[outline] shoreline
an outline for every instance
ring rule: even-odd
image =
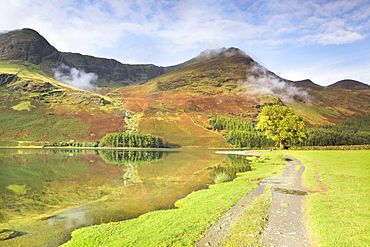
[[[187,147],[181,148],[149,148],[127,147],[76,147],[68,146],[64,147],[40,146],[21,146],[23,147],[15,146],[0,146],[0,149],[52,149],[73,150],[119,150],[140,151],[180,151],[193,150],[191,151],[197,150],[201,151],[202,150],[220,150],[215,152],[217,153],[224,154],[238,154],[237,152],[243,152],[251,151],[251,149],[236,148],[190,148],[192,147],[186,148]],[[231,151],[234,150],[236,151]]]
[[[217,151],[214,153],[221,154],[234,154],[252,156],[260,155],[265,154],[273,151],[268,150],[270,151],[263,150],[259,151],[246,150],[244,151]]]

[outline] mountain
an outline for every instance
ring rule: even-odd
[[[358,81],[346,79],[347,80],[342,80],[335,83],[331,85],[329,85],[329,87],[333,87],[346,89],[351,90],[369,90],[370,88],[370,86],[364,83]]]
[[[225,140],[222,134],[209,129],[209,118],[218,115],[248,120],[254,120],[263,106],[276,104],[289,106],[307,120],[310,126],[321,124],[333,124],[357,114],[361,115],[370,114],[370,90],[362,85],[360,90],[354,86],[363,84],[350,82],[351,87],[345,89],[342,82],[326,87],[317,85],[310,80],[292,81],[280,77],[259,64],[238,48],[225,48],[204,51],[196,57],[181,64],[169,67],[161,67],[154,65],[136,65],[124,64],[112,59],[99,58],[73,53],[59,52],[35,31],[26,29],[0,34],[0,122],[0,145],[31,145],[36,142],[98,141],[107,133],[122,131],[133,129],[142,133],[161,136],[168,145],[174,147],[231,147]],[[98,75],[97,84],[104,87],[96,89],[98,93],[86,92],[53,79],[53,70],[62,64]]]
[[[304,79],[306,80],[295,81],[295,83],[299,83],[309,85],[318,85],[316,84],[311,80],[309,79]]]
[[[127,64],[123,64],[113,59],[99,58],[91,56],[84,55],[76,53],[70,53],[62,52],[61,54],[70,65],[77,68],[82,70],[88,73],[94,73],[98,75],[98,79],[95,83],[96,86],[103,87],[117,87],[146,82],[148,80],[156,77],[180,67],[181,65],[165,67],[162,67],[151,64],[133,65]]]
[[[6,33],[0,34],[0,61],[9,61],[28,62],[37,65],[47,74],[51,76],[54,75],[54,70],[62,64],[85,71],[87,73],[93,73],[98,76],[98,80],[94,82],[97,87],[113,87],[126,86],[132,84],[141,83],[178,68],[182,66],[181,64],[176,66],[162,67],[150,64],[137,65],[123,64],[113,59],[100,58],[74,53],[60,52],[55,48],[49,44],[47,40],[34,30],[25,28],[25,29],[11,31]]]
[[[34,30],[25,28],[21,30],[16,30],[1,34],[0,37],[0,61],[21,61],[28,62],[33,64],[38,65],[46,72],[51,73],[50,66],[53,65],[63,63],[68,64],[67,62],[59,52],[59,51],[49,44],[49,42],[38,33]]]
[[[140,86],[120,88],[104,91],[111,97],[121,101],[124,108],[137,112],[143,112],[143,116],[140,120],[140,127],[142,131],[166,137],[174,143],[190,143],[199,136],[209,133],[202,128],[208,125],[209,116],[220,115],[248,120],[255,120],[260,108],[266,105],[277,104],[290,106],[308,121],[310,126],[321,124],[333,124],[357,114],[363,115],[370,113],[370,91],[366,90],[358,91],[350,91],[339,88],[322,87],[308,80],[301,82],[294,82],[282,78],[264,68],[243,52],[235,48],[208,51],[191,60],[182,68],[157,77]],[[186,133],[196,133],[196,137]]]

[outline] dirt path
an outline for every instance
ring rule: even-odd
[[[305,167],[299,160],[289,156],[291,160],[286,167],[280,183],[272,187],[273,193],[272,203],[269,210],[269,218],[267,227],[264,233],[264,246],[303,246],[301,247],[311,246],[304,218],[303,210],[304,196],[306,193],[302,187],[302,177]]]
[[[197,242],[196,242],[195,246],[224,246],[224,241],[228,236],[230,229],[233,225],[243,213],[245,209],[249,204],[253,202],[254,199],[264,191],[265,183],[257,188],[249,194],[244,198],[240,200],[232,207],[220,217],[218,221],[214,224],[204,233],[204,237]]]
[[[204,233],[204,237],[194,244],[197,246],[224,246],[224,240],[228,238],[230,229],[243,213],[245,208],[252,203],[255,198],[263,192],[266,184],[275,184],[272,188],[272,202],[269,211],[268,225],[263,235],[263,245],[267,247],[272,246],[276,247],[295,246],[311,246],[310,244],[302,209],[303,209],[304,197],[306,193],[302,188],[302,175],[305,168],[301,162],[293,157],[289,157],[292,161],[289,161],[284,171],[283,176],[277,179],[265,179],[261,181],[260,186],[246,197],[240,200],[232,207],[214,224]]]

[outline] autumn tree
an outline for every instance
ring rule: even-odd
[[[303,141],[304,138],[306,138],[306,121],[299,115],[294,113],[291,108],[277,105],[271,106],[265,106],[262,110],[258,116],[259,121],[256,127],[259,130],[265,131],[265,136],[275,141],[280,146],[280,150],[285,148],[285,142],[288,140],[296,140]]]

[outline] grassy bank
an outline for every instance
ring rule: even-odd
[[[256,162],[253,166],[254,170],[246,173],[241,177],[234,181],[210,186],[210,189],[193,192],[184,199],[179,200],[175,203],[176,209],[157,211],[145,214],[135,219],[120,222],[116,222],[95,226],[80,229],[72,233],[73,239],[62,246],[167,246],[192,246],[195,241],[201,238],[201,234],[238,200],[245,196],[258,186],[257,182],[251,181],[256,177],[270,177],[272,174],[282,170],[284,166],[276,164],[284,164],[285,160],[281,160],[281,156],[268,154],[268,161],[274,161],[274,165],[269,164],[270,169],[264,169],[262,173],[257,166],[265,167],[265,159],[262,158],[260,163]],[[253,227],[251,231],[257,231]]]
[[[299,159],[305,164],[306,168],[304,175],[305,182],[311,192],[308,197],[308,204],[307,209],[310,225],[310,230],[317,241],[316,245],[323,246],[370,246],[370,151],[290,151],[289,153]]]

